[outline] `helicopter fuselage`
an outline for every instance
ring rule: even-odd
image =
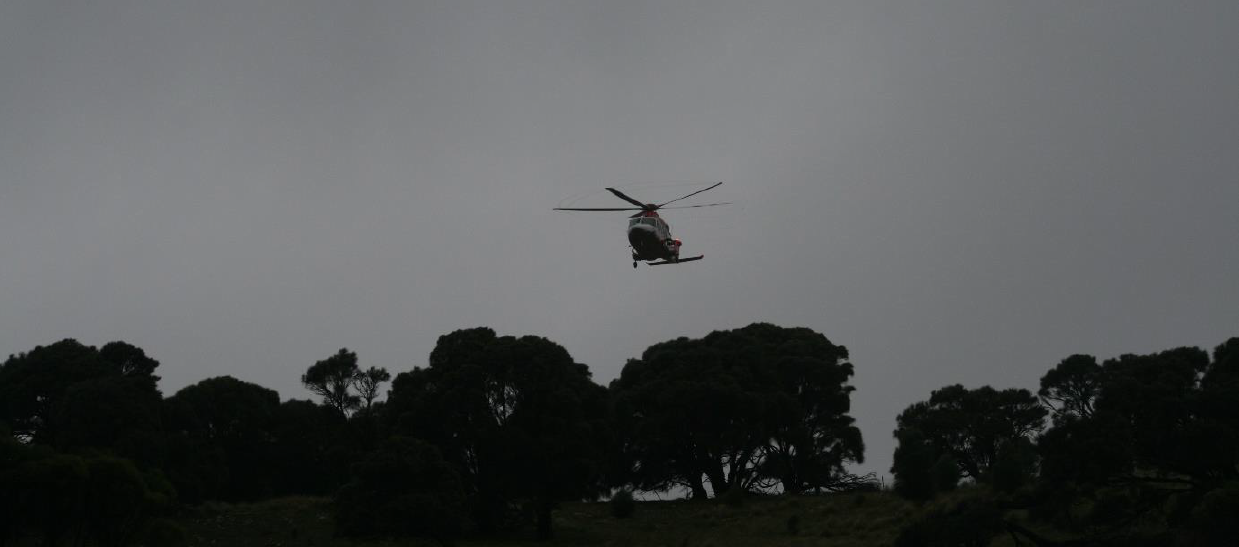
[[[628,229],[628,239],[633,250],[633,260],[653,261],[658,260],[677,261],[681,242],[671,237],[669,225],[655,213],[651,211],[630,219]]]

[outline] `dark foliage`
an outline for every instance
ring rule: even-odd
[[[273,475],[282,463],[275,459],[274,432],[280,404],[278,395],[275,391],[225,376],[205,380],[182,389],[165,402],[165,411],[169,427],[169,477],[186,500],[192,502],[212,499],[232,501],[261,499],[274,493]]]
[[[946,510],[933,511],[905,528],[896,539],[894,546],[899,547],[987,547],[993,539],[1004,531],[1005,525],[1001,510],[988,500],[978,499],[967,499]]]
[[[1239,482],[1231,482],[1204,495],[1198,506],[1193,509],[1190,524],[1195,535],[1205,543],[1216,545],[1232,545],[1239,544],[1239,512]]]
[[[960,385],[952,385],[932,392],[929,400],[911,405],[897,417],[897,438],[901,430],[916,429],[934,450],[936,461],[937,454],[950,454],[959,464],[961,473],[976,480],[988,481],[991,466],[995,464],[1003,447],[1028,442],[1043,426],[1047,412],[1027,390],[1015,389],[996,390],[988,386],[970,390]]]
[[[1036,472],[1037,460],[1034,444],[1028,438],[1021,438],[1003,443],[999,448],[998,455],[992,466],[990,473],[991,484],[996,491],[1004,493],[1013,493],[1018,489],[1031,483]]]
[[[67,339],[48,346],[39,346],[27,353],[12,356],[0,366],[0,420],[8,424],[15,436],[62,449],[98,448],[107,450],[149,465],[157,464],[161,458],[159,428],[161,395],[156,387],[157,377],[152,374],[159,364],[140,349],[123,342],[110,342],[101,350]]]
[[[629,361],[611,389],[616,399],[617,426],[623,433],[622,455],[626,460],[620,479],[647,490],[686,486],[697,499],[707,496],[706,483],[718,495],[732,488],[750,489],[781,484],[783,491],[794,493],[835,487],[845,476],[844,463],[863,461],[863,441],[849,414],[851,387],[847,383],[853,372],[846,348],[834,345],[822,335],[803,328],[786,329],[767,324],[754,324],[738,330],[714,332],[699,341],[682,338],[651,346],[639,359]]]
[[[0,544],[78,545],[185,544],[185,533],[166,518],[176,503],[257,500],[280,494],[335,494],[334,506],[340,533],[361,537],[421,536],[447,543],[466,529],[469,516],[484,533],[535,523],[539,537],[550,537],[550,515],[558,501],[595,498],[618,485],[648,489],[681,486],[703,499],[711,489],[728,505],[741,506],[752,492],[871,489],[873,478],[848,475],[843,466],[862,460],[863,442],[849,414],[852,368],[846,349],[809,330],[758,325],[656,344],[630,363],[607,391],[560,346],[541,337],[498,337],[489,328],[469,329],[442,336],[427,366],[397,375],[387,402],[377,400],[390,374],[380,368],[359,369],[355,354],[345,349],[309,368],[301,380],[325,402],[281,401],[275,391],[228,377],[206,379],[164,399],[157,388],[159,362],[126,342],[111,342],[98,349],[68,339],[7,358],[0,366]],[[893,471],[898,494],[925,502],[969,479],[981,486],[927,503],[929,514],[902,532],[899,545],[984,545],[1003,532],[1038,545],[1235,544],[1239,537],[1239,337],[1213,349],[1181,348],[1144,355],[1124,355],[1101,362],[1088,355],[1071,355],[1046,372],[1037,391],[946,386],[899,414]],[[1024,525],[1024,515],[1078,537],[1050,540]],[[609,503],[617,519],[633,515],[632,491],[620,490]],[[803,523],[797,515],[785,521],[788,534],[799,534]]]
[[[1055,425],[1039,438],[1037,447],[1042,459],[1040,491],[1047,493],[1036,513],[1051,518],[1064,519],[1062,512],[1051,509],[1085,499],[1093,505],[1085,519],[1091,537],[1133,537],[1125,532],[1133,522],[1157,519],[1183,535],[1226,536],[1226,527],[1209,516],[1215,507],[1226,507],[1226,484],[1239,478],[1239,382],[1235,381],[1235,348],[1239,347],[1239,339],[1231,339],[1216,348],[1211,362],[1207,353],[1197,348],[1180,348],[1147,355],[1125,355],[1106,361],[1095,370],[1089,367],[1088,377],[1094,378],[1089,412],[1069,412],[1058,415]],[[1062,363],[1041,382],[1046,386],[1063,368]]]
[[[128,545],[147,529],[152,519],[167,511],[174,500],[174,490],[155,474],[141,474],[131,461],[109,456],[81,456],[59,453],[49,448],[23,445],[9,437],[0,440],[0,511],[0,543],[30,537],[49,545],[65,542],[80,544],[87,542],[106,547]]]
[[[364,408],[368,410],[372,408],[374,401],[377,397],[382,384],[391,380],[391,375],[387,370],[375,367],[371,367],[364,371],[357,371],[355,379],[355,384],[359,397],[364,403]]]
[[[1092,355],[1074,355],[1062,361],[1041,378],[1038,395],[1053,414],[1055,422],[1092,417],[1095,401],[1101,388],[1101,368]]]
[[[361,397],[353,392],[352,389],[361,373],[355,353],[342,348],[335,354],[312,365],[300,379],[307,389],[323,398],[324,404],[336,409],[341,415],[347,415],[361,405]]]
[[[605,390],[591,381],[587,366],[575,362],[562,347],[541,337],[498,337],[487,327],[457,331],[441,337],[430,357],[430,366],[397,375],[385,411],[399,431],[429,441],[442,450],[445,459],[459,470],[476,521],[484,531],[493,531],[513,524],[513,508],[525,505],[533,509],[539,537],[550,537],[550,513],[557,500],[593,497],[605,490],[602,474],[604,458],[603,448],[607,446],[609,406]]]
[[[466,514],[464,492],[458,474],[442,457],[437,449],[426,443],[404,437],[394,437],[384,442],[378,450],[368,454],[351,468],[351,478],[335,496],[333,505],[339,531],[346,536],[363,537],[426,537],[446,541],[458,535],[462,529]]]
[[[635,513],[636,505],[632,491],[628,490],[620,490],[614,494],[609,502],[612,516],[619,519],[629,518]]]
[[[938,453],[919,430],[911,428],[903,428],[896,431],[898,443],[894,453],[891,471],[894,477],[894,489],[900,496],[915,501],[924,501],[930,499],[936,492],[933,467],[941,458]]]
[[[347,421],[333,408],[316,404],[310,401],[293,399],[279,404],[272,429],[271,461],[275,463],[271,477],[276,494],[325,495],[333,493],[347,478],[349,465],[359,455],[357,443]]]
[[[942,454],[929,469],[933,487],[935,492],[949,492],[956,489],[959,482],[960,476],[958,463],[953,456],[946,454]]]

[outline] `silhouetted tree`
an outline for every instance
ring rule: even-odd
[[[679,485],[690,489],[694,498],[705,498],[707,479],[717,495],[729,487],[728,467],[733,471],[729,479],[750,482],[755,479],[756,464],[763,446],[763,418],[759,411],[760,398],[747,389],[753,383],[746,367],[733,361],[725,362],[719,351],[700,342],[682,338],[652,346],[644,352],[641,359],[629,360],[620,377],[611,384],[617,407],[617,416],[624,432],[635,485],[642,489],[657,490]]]
[[[951,385],[932,392],[929,401],[912,404],[898,416],[896,436],[904,429],[914,429],[920,432],[938,454],[949,454],[958,461],[963,474],[977,480],[988,480],[988,473],[1004,444],[1026,441],[1042,429],[1047,412],[1033,395],[1024,389],[996,390],[988,386],[969,390],[960,385]]]
[[[761,476],[778,480],[786,493],[799,493],[815,489],[830,489],[853,482],[844,470],[845,463],[864,463],[864,443],[859,429],[850,415],[850,396],[855,388],[847,384],[854,372],[846,348],[831,343],[825,336],[805,328],[782,328],[767,324],[755,324],[731,333],[735,347],[749,361],[755,356],[766,362],[757,364],[765,373],[756,375],[760,380],[756,386],[762,393],[766,440],[758,468]]]
[[[357,373],[355,382],[359,396],[364,401],[366,409],[370,409],[383,383],[391,380],[391,376],[389,372],[383,368],[371,367],[368,369]]]
[[[54,426],[44,440],[63,450],[80,450],[92,448],[106,450],[149,466],[162,464],[164,455],[164,435],[161,422],[162,397],[147,377],[129,377],[118,375],[110,375],[78,382],[70,386],[50,410],[50,421]]]
[[[130,389],[131,394],[141,393],[140,397],[147,401],[158,401],[160,396],[154,385],[158,378],[152,375],[159,362],[145,357],[142,350],[122,342],[115,342],[105,345],[107,352],[103,354],[93,347],[84,345],[71,338],[47,346],[38,346],[29,352],[11,356],[0,367],[0,420],[8,423],[15,435],[37,442],[55,442],[59,426],[52,411],[64,402],[66,394],[73,386],[86,381],[108,379],[127,379],[140,389]]]
[[[154,371],[159,365],[158,361],[147,356],[143,349],[121,341],[114,341],[106,344],[99,349],[99,358],[123,377],[139,379],[149,383],[148,387],[153,389],[160,378],[154,375]]]
[[[900,428],[895,433],[898,443],[894,452],[891,470],[894,480],[894,489],[900,496],[915,501],[924,501],[932,498],[936,491],[933,470],[935,464],[940,458],[939,453],[926,441],[925,437],[920,431],[913,428]]]
[[[682,338],[651,346],[640,359],[630,360],[611,388],[616,398],[616,412],[629,462],[628,479],[642,489],[662,489],[677,485],[689,488],[695,498],[705,497],[707,480],[717,495],[732,487],[751,488],[763,481],[780,482],[788,493],[833,486],[842,478],[844,462],[863,460],[863,445],[860,434],[848,412],[852,387],[845,384],[853,373],[845,347],[836,346],[820,334],[801,328],[786,329],[767,324],[754,324],[738,330],[714,332],[699,341]]]
[[[445,543],[461,532],[466,514],[463,488],[457,473],[442,457],[435,447],[420,441],[398,436],[389,439],[376,451],[367,455],[352,467],[351,480],[336,493],[333,504],[337,525],[342,535],[358,537],[390,537],[407,536],[435,538]]]
[[[273,472],[275,492],[284,495],[324,495],[332,493],[347,480],[349,464],[358,456],[344,419],[335,409],[306,400],[291,400],[281,403],[275,415],[273,430],[272,461],[277,463]]]
[[[1228,339],[1225,343],[1216,346],[1213,353],[1213,359],[1201,380],[1202,387],[1206,389],[1212,389],[1233,388],[1239,385],[1239,337]]]
[[[385,412],[397,422],[397,429],[434,443],[460,472],[476,518],[484,530],[492,530],[503,524],[509,503],[528,502],[535,512],[539,537],[550,537],[550,512],[556,500],[590,498],[602,489],[601,473],[607,424],[607,392],[592,382],[586,365],[575,363],[563,347],[540,337],[497,337],[490,328],[460,330],[441,337],[430,357],[430,366],[399,374],[394,381]]]
[[[1171,472],[1207,482],[1215,482],[1233,473],[1234,451],[1225,451],[1225,428],[1218,430],[1219,423],[1200,414],[1201,393],[1198,388],[1198,378],[1209,366],[1208,354],[1197,348],[1178,348],[1149,355],[1125,355],[1106,361],[1103,366],[1105,379],[1096,405],[1098,412],[1104,411],[1113,415],[1116,422],[1130,433],[1134,469],[1148,468]],[[1208,462],[1204,455],[1231,452],[1226,462]],[[1215,467],[1218,463],[1223,463],[1222,468],[1206,469],[1201,466]]]
[[[1041,379],[1038,395],[1045,405],[1053,414],[1056,421],[1074,418],[1089,418],[1093,415],[1095,401],[1101,389],[1101,376],[1102,370],[1092,355],[1072,355],[1047,372]]]
[[[51,445],[63,450],[99,449],[137,460],[146,465],[156,465],[161,457],[160,409],[162,397],[156,386],[157,377],[153,374],[159,363],[147,356],[141,349],[123,342],[110,342],[99,351],[69,338],[48,346],[39,346],[27,353],[12,356],[0,366],[0,420],[11,424],[15,435],[35,443]]]
[[[360,371],[355,353],[343,348],[327,359],[318,361],[302,375],[301,381],[308,390],[322,397],[325,404],[336,409],[345,416],[360,406],[360,397],[350,391],[357,381]]]
[[[1143,533],[1129,529],[1131,523],[1152,513],[1163,514],[1172,534],[1211,534],[1218,530],[1202,523],[1205,499],[1214,504],[1226,496],[1211,494],[1239,477],[1239,382],[1232,381],[1234,350],[1239,347],[1239,339],[1232,339],[1214,349],[1213,360],[1201,349],[1184,347],[1145,355],[1126,354],[1106,361],[1089,375],[1098,379],[1091,413],[1069,412],[1056,417],[1055,424],[1038,439],[1042,499],[1035,513],[1061,517],[1062,512],[1051,510],[1087,499],[1094,509],[1087,514],[1087,523],[1107,537],[1136,541]]]
[[[273,457],[274,431],[280,403],[276,391],[225,376],[207,379],[182,389],[165,402],[170,432],[169,476],[175,486],[189,500],[219,499],[228,501],[260,499],[273,492],[273,475],[278,464]]]

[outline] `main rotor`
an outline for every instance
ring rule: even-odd
[[[708,187],[660,204],[654,203],[643,203],[614,188],[605,188],[617,197],[638,207],[618,208],[554,208],[554,210],[573,211],[639,211],[630,217],[633,218],[662,209],[681,209],[707,207],[730,204],[730,202],[724,202],[694,205],[687,205],[671,207],[666,207],[667,205],[701,193],[719,186],[723,183],[719,182]]]

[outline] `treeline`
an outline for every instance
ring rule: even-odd
[[[1239,381],[1239,338],[1232,338],[1209,353],[1198,348],[1184,347],[1146,355],[1125,355],[1100,362],[1091,355],[1071,355],[1043,374],[1036,395],[1025,389],[967,389],[957,384],[933,391],[928,400],[911,405],[898,416],[893,468],[897,493],[922,502],[941,496],[952,499],[903,532],[898,545],[984,545],[997,535],[1009,535],[1036,545],[1234,545],[1239,543]],[[986,486],[965,496],[944,496],[962,481]],[[1042,525],[1076,539],[1053,541],[1035,530]],[[1030,516],[1025,522],[1013,517],[1020,512]]]
[[[168,517],[180,508],[211,500],[247,501],[287,495],[331,495],[338,532],[355,537],[423,536],[447,542],[462,535],[552,534],[551,515],[558,502],[612,496],[631,501],[630,492],[678,489],[697,499],[758,493],[786,495],[877,488],[874,478],[850,475],[846,466],[864,461],[864,441],[850,414],[852,365],[846,348],[811,330],[762,324],[659,343],[627,362],[619,378],[603,387],[562,347],[546,338],[502,336],[487,328],[461,330],[440,337],[425,366],[399,372],[360,366],[357,354],[344,349],[308,365],[300,380],[317,399],[281,401],[273,390],[229,377],[209,378],[164,398],[157,388],[159,363],[134,346],[118,341],[96,348],[69,339],[9,357],[0,367],[0,515],[0,545],[34,539],[46,544],[175,545],[179,531]],[[893,472],[898,494],[928,505],[928,516],[902,532],[901,545],[983,545],[1000,533],[1041,545],[1072,543],[1045,538],[1044,526],[1069,535],[1077,544],[1159,542],[1182,538],[1239,539],[1234,516],[1239,503],[1239,337],[1207,353],[1194,347],[1108,360],[1073,355],[1045,373],[1040,390],[944,387],[899,414]]]
[[[620,491],[681,488],[700,499],[734,490],[802,492],[873,487],[873,482],[846,474],[845,465],[863,460],[862,437],[848,414],[853,370],[845,348],[808,329],[756,324],[694,340],[682,338],[651,346],[607,388],[594,382],[586,365],[576,363],[564,348],[544,338],[499,336],[486,327],[458,331],[440,337],[426,365],[394,375],[380,367],[361,368],[356,354],[344,349],[308,366],[300,381],[319,401],[280,400],[275,391],[229,377],[209,378],[164,398],[157,388],[159,363],[131,344],[116,342],[97,348],[66,340],[10,357],[0,368],[0,474],[1,510],[16,516],[0,523],[0,544],[25,537],[109,545],[140,541],[147,535],[176,533],[166,516],[179,507],[211,500],[244,501],[287,495],[333,495],[338,531],[360,537],[415,535],[448,539],[465,533],[508,534],[527,529],[544,538],[551,536],[551,511],[562,500],[594,499]],[[122,522],[103,515],[125,511],[125,526],[100,532],[84,522]],[[108,489],[133,493],[123,501],[97,489],[109,480]],[[390,380],[386,401],[377,396]]]

